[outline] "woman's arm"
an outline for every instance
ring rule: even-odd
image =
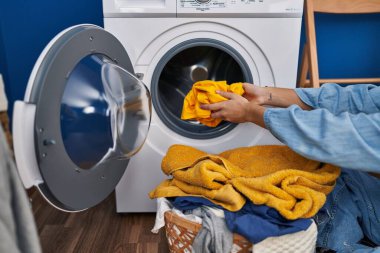
[[[243,83],[243,87],[245,91],[244,97],[249,101],[259,105],[265,105],[277,107],[288,107],[291,105],[295,104],[303,109],[308,110],[313,109],[302,101],[297,94],[294,89],[279,88],[271,87],[262,87],[256,86],[252,84],[247,83]]]
[[[337,84],[325,84],[320,88],[306,88],[288,89],[267,87],[260,87],[246,83],[242,85],[248,95],[246,95],[249,101],[253,97],[253,101],[261,105],[268,105],[278,107],[288,107],[294,104],[305,110],[320,108],[324,108],[335,114],[339,114],[346,111],[355,114],[362,112],[367,113],[374,113],[380,111],[380,86],[376,86],[372,84],[364,84],[352,85],[345,87],[340,86]]]
[[[324,85],[320,88],[314,89],[311,88],[307,89],[296,89],[297,94],[303,102],[314,108],[324,108],[337,115],[343,112],[347,112],[355,114],[362,112],[365,113],[373,113],[380,112],[380,87],[372,84],[359,84],[343,87],[337,84],[329,83]]]
[[[266,110],[264,114],[265,127],[276,137],[285,144],[298,153],[311,159],[329,163],[346,168],[380,173],[380,113],[368,114],[363,113],[355,114],[351,114],[347,112],[335,115],[326,109],[318,109],[310,111],[305,111],[294,105],[286,109],[278,108],[271,108]]]

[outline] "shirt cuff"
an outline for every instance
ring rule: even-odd
[[[310,87],[306,93],[305,88],[297,88],[295,89],[294,89],[298,97],[299,97],[302,102],[313,108],[316,108],[317,106],[315,102],[310,97],[310,96],[314,97],[317,95],[313,93],[319,93],[319,91],[316,92],[315,89],[311,88]]]
[[[281,114],[284,114],[286,109],[282,108],[267,108],[264,113],[264,123],[267,130],[270,131],[272,135],[276,137],[277,139],[283,143],[284,143],[284,141],[282,137],[277,134],[279,126],[277,126],[277,120],[278,118],[281,118]],[[280,123],[282,120],[280,119]]]

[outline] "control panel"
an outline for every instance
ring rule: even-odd
[[[199,9],[204,8],[202,9],[211,8],[224,8],[226,5],[226,0],[184,0],[180,0],[181,4],[181,8],[194,8]]]
[[[301,17],[303,10],[303,0],[103,0],[103,5],[104,17],[204,17],[208,18],[221,17],[219,18],[237,17],[241,18],[248,17]]]
[[[177,0],[177,17],[196,16],[202,16],[207,13],[207,17],[237,17],[235,16],[244,17],[298,17],[302,16],[303,6],[303,0]]]

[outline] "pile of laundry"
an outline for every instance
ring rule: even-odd
[[[232,233],[238,233],[253,243],[253,252],[285,252],[286,248],[292,248],[291,252],[314,252],[316,233],[315,223],[311,219],[325,203],[326,195],[332,191],[336,180],[340,173],[340,169],[330,164],[325,164],[307,159],[297,154],[285,146],[258,146],[233,149],[217,155],[209,154],[189,146],[179,145],[171,146],[161,164],[163,172],[171,177],[163,182],[149,194],[151,198],[158,198],[158,212],[154,231],[163,226],[163,213],[169,209],[177,214],[202,224],[202,228],[193,241],[193,252],[233,252]],[[283,236],[294,236],[290,240]],[[281,249],[273,249],[277,244]],[[282,243],[273,243],[274,239]]]

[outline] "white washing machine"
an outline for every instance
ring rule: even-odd
[[[236,147],[280,143],[269,132],[253,124],[229,124],[225,122],[216,128],[209,128],[193,122],[185,122],[180,120],[183,99],[195,81],[205,79],[226,80],[230,83],[244,81],[263,86],[294,88],[296,81],[303,0],[177,0],[141,1],[103,0],[105,29],[117,37],[129,53],[134,69],[151,91],[153,106],[152,122],[146,143],[138,154],[131,159],[125,174],[116,188],[117,212],[152,212],[156,210],[155,201],[148,199],[148,193],[165,178],[160,168],[161,161],[169,146],[179,143],[192,146],[211,153],[216,153]]]
[[[279,143],[269,132],[252,124],[233,124],[224,122],[214,129],[195,123],[180,120],[183,99],[195,81],[206,79],[225,80],[229,83],[245,81],[259,85],[295,88],[303,0],[103,0],[105,30],[93,25],[80,25],[69,28],[57,35],[46,47],[38,59],[30,76],[24,101],[17,101],[14,106],[13,133],[16,160],[20,176],[26,188],[36,186],[45,198],[55,207],[65,211],[80,211],[95,205],[107,197],[116,188],[117,212],[155,212],[155,201],[148,199],[148,193],[165,178],[160,168],[161,160],[170,145],[179,143],[193,146],[211,153],[217,153],[234,147]]]

